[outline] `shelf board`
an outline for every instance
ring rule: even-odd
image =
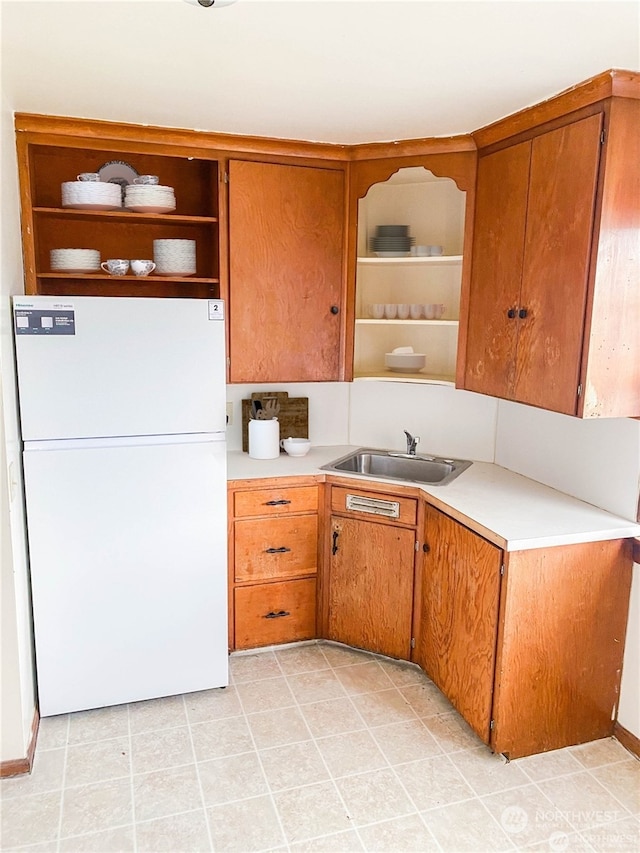
[[[184,215],[172,213],[163,214],[153,213],[137,213],[124,209],[107,211],[99,210],[83,210],[72,208],[57,208],[33,207],[33,213],[44,217],[48,216],[63,217],[89,220],[97,218],[102,220],[123,221],[130,221],[134,220],[160,223],[209,225],[218,223],[218,217]]]
[[[105,274],[83,274],[59,272],[49,272],[47,273],[38,273],[36,278],[52,280],[78,280],[88,282],[96,282],[125,283],[129,284],[133,282],[137,284],[160,284],[170,282],[181,282],[195,284],[219,284],[219,278],[200,278],[192,276],[164,276],[152,274],[147,276],[138,276],[132,275],[116,276]]]
[[[369,326],[388,326],[392,325],[413,326],[418,326],[459,327],[459,320],[427,320],[395,319],[391,320],[385,319],[371,319],[359,318],[355,320],[356,325]]]
[[[419,257],[411,256],[396,258],[362,257],[357,258],[358,265],[372,265],[376,266],[381,265],[406,265],[410,266],[414,265],[439,266],[458,265],[462,263],[463,255],[455,255],[451,256],[435,256]]]
[[[423,372],[409,373],[400,373],[388,371],[383,368],[379,371],[363,372],[354,372],[354,381],[382,381],[405,382],[446,385],[455,387],[455,378],[451,376],[436,375]]]

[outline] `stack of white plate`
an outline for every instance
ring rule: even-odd
[[[173,187],[148,184],[130,184],[125,189],[125,198],[124,202],[125,208],[133,212],[148,213],[167,213],[176,209],[176,201]]]
[[[78,248],[62,248],[50,250],[50,257],[51,270],[55,271],[71,273],[88,273],[100,271],[100,252],[94,249]]]
[[[184,276],[196,274],[196,240],[180,239],[159,239],[153,241],[154,259],[156,266],[156,273],[163,275],[177,275]]]
[[[112,210],[122,207],[122,190],[119,184],[96,181],[71,181],[62,183],[62,207],[81,209]]]

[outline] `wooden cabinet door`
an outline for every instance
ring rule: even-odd
[[[597,178],[601,146],[602,114],[597,114],[534,138],[532,146],[526,230],[519,315],[526,312],[526,316],[516,318],[519,332],[513,400],[568,414],[576,414],[584,330]]]
[[[468,309],[464,388],[503,398],[510,398],[513,390],[518,329],[517,314],[520,293],[525,233],[529,167],[531,143],[525,142],[480,158],[478,168],[470,295]]]
[[[402,659],[409,659],[411,638],[415,534],[413,530],[364,520],[331,516],[332,553],[329,569],[329,594],[328,637],[339,642]]]
[[[341,351],[343,260],[343,238],[345,227],[345,193],[343,172],[338,170],[254,162],[229,161],[229,246],[230,250],[229,345],[231,382],[274,382],[334,381],[340,379]]]
[[[428,547],[423,569],[419,618],[414,659],[449,699],[473,729],[485,742],[489,743],[495,666],[495,658],[501,577],[502,551],[452,519],[431,507],[427,507],[425,541]]]

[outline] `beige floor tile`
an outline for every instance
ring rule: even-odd
[[[17,796],[37,794],[49,791],[61,790],[63,785],[63,777],[66,749],[61,748],[42,751],[36,750],[31,773],[2,779],[0,783],[0,798],[3,800]]]
[[[116,706],[96,709],[70,714],[68,744],[74,744],[109,739],[116,737],[129,736],[129,714],[127,705]]]
[[[424,683],[411,685],[401,688],[401,694],[413,709],[418,717],[428,717],[454,711],[454,708],[441,691],[431,682],[428,681]]]
[[[387,674],[377,661],[373,660],[365,663],[351,664],[339,667],[335,671],[337,676],[347,693],[351,695],[373,692],[391,688],[392,684]]]
[[[537,843],[547,842],[552,846],[559,834],[570,834],[574,831],[572,827],[552,805],[535,784],[530,784],[516,788],[481,798],[483,803],[518,848]]]
[[[572,754],[569,749],[561,749],[517,759],[513,762],[529,776],[534,782],[558,776],[566,775],[580,771],[583,767]]]
[[[187,725],[182,727],[144,733],[131,736],[131,746],[133,773],[137,774],[156,771],[165,768],[191,764],[194,760],[194,753],[191,742],[191,736]]]
[[[311,672],[292,674],[287,677],[287,682],[298,703],[304,704],[345,697],[345,690],[332,669],[324,669]]]
[[[273,797],[288,842],[293,843],[349,829],[352,825],[333,782],[327,782],[275,793]]]
[[[128,777],[92,784],[66,788],[64,792],[61,827],[61,838],[92,832],[97,832],[133,823],[131,781]]]
[[[124,777],[128,777],[131,771],[130,750],[130,740],[127,736],[109,740],[99,741],[68,747],[67,751],[65,777],[65,787],[84,785]]]
[[[525,785],[530,781],[525,773],[513,762],[507,763],[501,756],[491,752],[488,747],[483,746],[477,749],[466,750],[458,754],[452,759],[456,767],[475,791],[478,796],[504,791],[511,788]]]
[[[339,644],[328,642],[319,644],[326,658],[332,667],[341,667],[347,665],[370,662],[376,660],[375,656],[371,653]]]
[[[40,719],[38,730],[37,743],[36,750],[41,751],[66,746],[68,735],[70,714],[64,714]]]
[[[260,758],[271,790],[276,791],[294,787],[312,784],[330,779],[324,762],[316,745],[312,740],[303,742],[276,747],[260,751]]]
[[[353,704],[368,726],[377,726],[397,722],[416,719],[416,714],[397,688],[392,688],[370,693],[355,694],[351,696]]]
[[[137,823],[136,828],[136,841],[138,853],[178,853],[208,853],[212,848],[204,808],[198,810],[145,822]]]
[[[590,845],[599,853],[617,853],[617,851],[628,851],[628,853],[636,853],[640,848],[640,822],[630,818],[625,820],[608,824],[595,829],[583,830],[581,834]]]
[[[371,733],[390,764],[394,765],[442,754],[439,746],[421,720],[412,719],[388,725],[377,726],[371,729]]]
[[[387,763],[383,754],[369,730],[361,730],[323,738],[315,740],[333,778],[337,778],[353,774],[366,772],[387,767]]]
[[[391,769],[384,769],[339,779],[336,783],[347,807],[348,812],[356,827],[388,819],[400,817],[415,811],[414,807],[394,773]]]
[[[62,839],[60,843],[60,853],[132,853],[135,849],[134,826],[123,826],[99,832],[94,832],[71,838]]]
[[[252,714],[247,717],[248,724],[258,749],[263,749],[310,739],[310,734],[301,711],[295,707],[291,707],[278,710]]]
[[[323,652],[321,647],[316,644],[311,644],[277,650],[275,653],[278,661],[283,672],[288,675],[306,672],[328,669],[330,666]]]
[[[185,695],[184,700],[187,716],[190,723],[195,723],[241,715],[243,711],[235,687],[231,685],[228,687],[196,692]]]
[[[379,659],[378,662],[396,687],[405,687],[417,684],[431,683],[425,674],[417,665],[407,662],[382,659]]]
[[[550,800],[554,808],[576,829],[580,831],[606,823],[627,818],[628,812],[600,783],[588,770],[576,774],[538,782],[539,787]]]
[[[238,853],[246,853],[276,848],[284,843],[284,839],[278,818],[270,797],[264,796],[216,806],[207,809],[207,816],[215,851],[238,851]]]
[[[282,675],[274,678],[239,684],[237,690],[241,703],[246,714],[289,707],[296,704],[286,680]]]
[[[360,828],[358,831],[366,850],[372,853],[398,853],[402,851],[415,851],[421,853],[437,853],[440,849],[432,834],[418,814],[407,816]]]
[[[364,728],[365,724],[349,698],[342,698],[303,705],[300,710],[313,736],[319,737],[339,734]]]
[[[134,734],[181,726],[187,723],[183,697],[179,696],[166,697],[133,703],[129,704],[130,732]]]
[[[231,654],[229,659],[230,679],[236,685],[243,683],[270,678],[283,675],[276,657],[273,651],[266,651],[250,654]]]
[[[398,778],[419,811],[440,807],[454,802],[466,800],[474,797],[474,792],[447,756],[440,755],[432,758],[399,765],[394,768]]]
[[[249,751],[253,749],[253,743],[247,722],[244,717],[233,717],[191,725],[191,731],[196,760],[201,761]]]
[[[574,756],[581,765],[589,769],[612,763],[626,760],[630,758],[629,752],[613,737],[609,737],[573,747],[569,748],[570,753]]]
[[[623,761],[612,765],[602,766],[591,770],[592,775],[633,814],[640,814],[640,761],[634,758],[628,758]]]
[[[509,850],[513,849],[512,841],[480,802],[476,799],[450,805],[423,813],[423,818],[445,853],[461,853],[466,850],[472,853]]]
[[[443,752],[448,753],[477,748],[483,743],[463,719],[456,712],[424,718],[425,725],[438,743]]]
[[[355,830],[349,830],[318,838],[308,840],[290,845],[289,849],[291,853],[360,853],[364,849]]]
[[[151,773],[133,776],[133,787],[135,807],[135,816],[137,821],[145,821],[193,810],[202,807],[202,800],[195,765],[185,767],[168,769]]]
[[[23,845],[51,842],[57,838],[60,818],[60,811],[62,791],[51,792],[29,795],[3,800],[0,815],[0,841],[2,850]]]
[[[251,797],[256,797],[268,794],[269,790],[257,754],[253,751],[239,755],[231,756],[199,763],[197,767],[199,774],[205,806],[211,806]]]

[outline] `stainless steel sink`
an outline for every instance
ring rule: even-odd
[[[434,485],[447,485],[471,465],[472,461],[434,457],[426,455],[413,455],[390,451],[366,448],[361,448],[323,466],[323,470],[336,471],[361,476],[375,477]]]

